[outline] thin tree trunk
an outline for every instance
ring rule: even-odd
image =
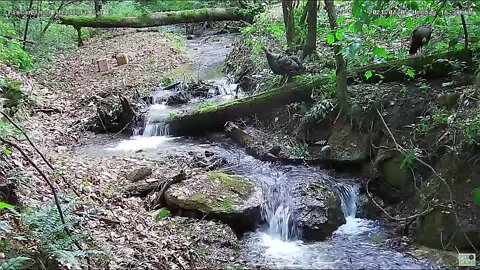
[[[66,7],[66,1],[64,0],[62,0],[59,7],[58,8],[54,13],[49,19],[49,20],[43,29],[40,35],[40,38],[43,38],[46,32],[61,10],[65,5]]]
[[[282,5],[283,17],[286,30],[287,47],[291,50],[294,46],[295,38],[296,34],[295,33],[294,12],[294,1],[292,0],[282,0]]]
[[[307,5],[308,9],[307,13],[307,35],[303,50],[303,56],[305,57],[310,54],[314,53],[316,49],[316,45],[317,25],[317,0],[308,0]]]
[[[467,49],[468,49],[468,34],[466,22],[465,18],[463,14],[461,14],[461,19],[464,35],[464,48]]]
[[[335,57],[336,65],[336,90],[338,102],[339,106],[341,110],[346,111],[349,106],[348,102],[347,85],[347,77],[346,62],[341,53],[341,46],[337,40],[333,45]],[[336,31],[338,27],[336,21],[337,17],[333,0],[324,0],[325,4],[325,8],[327,12],[329,20],[330,27],[332,31]]]
[[[103,6],[102,0],[94,0],[95,12],[95,16],[97,17],[101,15],[102,13],[102,4]]]
[[[28,31],[30,20],[31,15],[29,14],[28,13],[27,18],[25,28],[23,40],[23,49],[25,50],[27,42],[28,32]],[[33,4],[33,0],[30,0],[28,12],[29,13],[31,12]]]

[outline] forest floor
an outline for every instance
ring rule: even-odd
[[[6,76],[23,81],[23,89],[30,97],[32,102],[26,106],[28,110],[17,113],[16,118],[24,120],[22,125],[36,146],[56,168],[53,173],[25,140],[20,143],[44,172],[55,182],[62,197],[76,203],[75,211],[84,217],[76,228],[89,236],[81,242],[84,248],[105,252],[106,256],[91,261],[92,269],[151,269],[218,268],[233,264],[238,246],[237,238],[228,226],[210,221],[178,217],[156,218],[157,212],[145,209],[146,199],[124,196],[124,187],[131,184],[126,175],[142,165],[153,169],[152,180],[188,168],[188,160],[147,160],[138,155],[126,156],[93,157],[80,154],[74,149],[82,143],[98,137],[84,128],[85,122],[97,113],[93,100],[95,96],[105,97],[119,94],[130,97],[139,92],[148,93],[153,86],[158,85],[164,75],[177,66],[189,60],[182,47],[182,40],[166,32],[143,32],[120,29],[109,31],[100,36],[90,39],[72,54],[58,54],[49,68],[32,72],[31,76],[27,77],[8,67],[1,67]],[[8,176],[18,179],[16,191],[20,204],[26,207],[40,207],[53,203],[52,191],[30,164],[21,161],[21,156],[14,152],[9,158],[16,166],[17,174]],[[127,65],[117,67],[112,55],[121,51],[134,53],[134,61]],[[105,73],[97,73],[96,60],[100,58],[108,58],[114,69]],[[18,243],[20,250],[33,257],[38,243]]]

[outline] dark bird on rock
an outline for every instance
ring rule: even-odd
[[[302,73],[304,70],[302,63],[301,57],[297,56],[284,55],[280,54],[275,54],[271,52],[268,49],[264,48],[263,49],[265,52],[267,58],[268,64],[273,73],[278,75],[282,75],[286,83],[294,76]]]
[[[417,51],[428,43],[431,37],[432,32],[430,28],[422,26],[418,26],[413,32],[411,36],[411,42],[409,52],[410,55],[413,55],[417,53]]]

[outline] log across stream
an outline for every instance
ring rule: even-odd
[[[324,269],[356,269],[360,268],[375,269],[434,269],[440,266],[428,261],[418,259],[407,253],[402,253],[382,243],[388,241],[389,231],[376,221],[356,217],[359,204],[359,188],[354,179],[336,178],[329,171],[301,166],[284,166],[258,160],[249,155],[241,148],[223,137],[203,138],[170,137],[163,126],[152,127],[153,121],[147,122],[144,130],[158,130],[158,132],[150,131],[143,135],[139,134],[128,139],[119,141],[111,141],[106,144],[87,146],[81,152],[99,155],[129,155],[141,150],[144,157],[159,160],[169,155],[179,156],[195,153],[203,154],[206,150],[226,160],[230,171],[250,179],[263,189],[262,224],[253,231],[245,233],[242,237],[242,244],[240,248],[240,261],[250,267],[259,266],[271,268]],[[322,179],[329,183],[330,188],[336,192],[341,200],[342,212],[346,222],[335,231],[332,236],[323,241],[306,242],[302,240],[302,233],[297,227],[295,204],[300,195],[295,191],[297,186],[311,179]],[[168,118],[168,113],[178,111],[178,109],[163,104],[152,104],[152,110],[158,110],[150,117],[161,117]],[[206,49],[216,50],[216,46],[225,46],[223,43],[206,45],[199,42],[186,46],[191,53],[199,46],[211,46]],[[221,94],[220,100],[227,100],[234,97],[227,91]],[[219,77],[215,81],[225,83],[225,78]],[[152,93],[158,96],[162,93]]]

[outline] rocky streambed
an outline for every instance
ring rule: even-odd
[[[86,146],[78,150],[85,154],[106,156],[111,155],[131,155],[158,162],[167,159],[188,160],[187,176],[182,180],[171,185],[164,193],[164,205],[174,214],[193,218],[218,220],[229,225],[236,233],[241,242],[237,257],[231,262],[250,267],[314,269],[360,268],[403,269],[430,269],[441,268],[439,264],[414,257],[405,249],[401,252],[387,244],[392,232],[377,221],[357,217],[357,212],[364,207],[360,199],[358,179],[335,176],[334,172],[302,165],[280,165],[256,159],[223,135],[216,135],[203,138],[168,137],[168,128],[163,123],[171,114],[186,110],[202,109],[205,104],[213,104],[234,98],[233,89],[237,89],[236,85],[229,84],[227,79],[218,72],[218,65],[225,59],[232,36],[225,35],[217,38],[208,37],[202,42],[195,40],[187,41],[187,50],[193,55],[191,67],[182,70],[183,75],[195,74],[189,69],[197,67],[205,76],[196,75],[201,79],[210,79],[214,86],[225,90],[197,99],[191,99],[181,106],[166,104],[176,93],[170,89],[158,88],[152,95],[150,108],[145,123],[134,136],[118,141],[109,141]],[[210,51],[218,52],[206,59],[204,53]],[[171,168],[172,172],[186,168]]]

